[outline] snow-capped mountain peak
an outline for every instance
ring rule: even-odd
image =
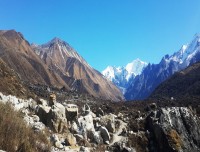
[[[191,43],[182,46],[179,51],[176,52],[172,55],[165,55],[162,59],[159,64],[149,64],[138,77],[135,78],[134,81],[130,82],[132,84],[126,89],[126,93],[124,94],[126,99],[136,99],[134,100],[144,99],[148,97],[154,90],[159,84],[168,78],[176,72],[184,69],[190,65],[199,61],[200,61],[200,34],[196,34],[191,42]],[[152,80],[156,80],[157,81],[152,81]]]
[[[105,77],[109,79],[120,88],[123,92],[127,100],[128,99],[142,99],[147,97],[153,90],[155,88],[162,82],[168,78],[170,76],[176,72],[181,70],[196,62],[200,61],[200,34],[196,34],[193,39],[190,43],[182,46],[178,51],[171,55],[165,55],[161,60],[159,64],[149,64],[147,67],[147,63],[142,61],[139,59],[134,60],[123,67],[112,67],[112,68],[108,70],[108,68],[104,71],[102,72]],[[157,81],[152,81],[152,80],[156,80]]]
[[[147,63],[140,60],[141,59],[135,59],[137,60],[133,60],[130,64],[129,62],[125,67],[121,66],[117,67],[113,66],[108,66],[102,73],[107,79],[111,81],[115,84],[124,92],[130,78],[134,77],[140,74],[144,68],[145,67],[147,66]]]
[[[128,79],[129,81],[130,77],[139,75],[142,71],[144,68],[145,67],[147,66],[147,63],[142,61],[138,58],[137,59],[132,61],[132,62],[127,64],[126,67],[126,71],[127,69],[128,75],[126,77],[127,81]]]
[[[188,45],[183,45],[179,51],[174,53],[174,54],[170,56],[168,55],[165,56],[164,59],[167,63],[170,63],[172,61],[179,62],[177,63],[182,63],[184,59],[184,57],[185,59],[187,55],[187,51]]]
[[[194,37],[193,41],[190,43],[186,45],[183,45],[180,50],[176,52],[172,55],[170,57],[164,58],[167,63],[170,63],[171,61],[176,62],[180,65],[182,66],[180,67],[185,67],[189,65],[190,63],[190,61],[196,53],[196,50],[199,50],[200,46],[200,34],[196,34]]]
[[[108,80],[112,81],[115,77],[115,71],[114,67],[110,66],[108,66],[103,72],[102,70],[102,73]]]
[[[108,79],[112,81],[117,76],[121,77],[119,76],[125,76],[125,79],[128,81],[133,75],[134,77],[140,74],[144,68],[145,67],[147,66],[147,63],[142,61],[141,60],[137,58],[138,59],[136,59],[129,63],[124,67],[121,66],[117,67],[113,66],[109,66],[103,71],[102,72],[103,75]]]

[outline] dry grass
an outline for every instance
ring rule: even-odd
[[[13,108],[8,104],[4,104],[0,103],[0,149],[5,150],[9,152],[16,152],[14,151],[23,152],[34,152],[49,151],[50,148],[49,143],[45,135],[41,133],[34,133],[34,132],[31,128],[26,125],[22,118],[20,113],[13,110]]]

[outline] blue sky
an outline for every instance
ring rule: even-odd
[[[72,47],[76,49],[78,53],[84,57],[90,65],[100,71],[109,65],[122,66],[137,58],[152,63],[158,63],[162,56],[178,51],[183,44],[190,42],[195,34],[200,32],[200,0],[113,0],[39,0],[0,0],[0,29],[14,29],[21,32],[30,43],[34,42],[40,44],[44,43],[50,40],[54,37],[59,37],[69,43]]]

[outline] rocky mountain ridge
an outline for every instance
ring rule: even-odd
[[[58,38],[54,38],[49,42],[45,44],[39,45],[32,45],[33,50],[37,53],[44,62],[47,67],[54,73],[55,73],[61,77],[63,81],[67,84],[70,89],[76,91],[85,93],[87,92],[92,95],[95,96],[97,95],[103,98],[107,97],[107,99],[117,100],[121,100],[124,98],[123,97],[117,88],[111,83],[105,79],[103,77],[99,72],[94,69],[66,42]]]
[[[68,91],[76,91],[80,93],[87,93],[96,97],[118,101],[123,99],[123,95],[116,86],[114,86],[111,82],[106,80],[100,73],[88,65],[86,61],[72,48],[65,42],[57,38],[54,39],[48,43],[40,46],[38,45],[30,45],[28,41],[24,38],[22,34],[13,30],[7,30],[9,31],[2,30],[0,33],[0,57],[2,60],[9,68],[14,70],[18,75],[20,80],[32,84],[40,84],[60,88],[64,88]]]
[[[155,89],[158,85],[174,74],[174,73],[183,69],[196,62],[200,61],[200,35],[196,34],[192,42],[187,45],[182,46],[182,48],[177,52],[172,55],[171,56],[167,55],[163,57],[159,64],[148,64],[148,66],[144,69],[142,73],[131,80],[130,79],[130,84],[126,91],[125,96],[126,100],[139,100],[147,98]]]

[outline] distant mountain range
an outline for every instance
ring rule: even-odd
[[[59,38],[55,38],[45,44],[40,45],[34,44],[30,45],[28,41],[24,38],[22,34],[13,30],[0,30],[0,60],[4,66],[3,65],[2,69],[8,68],[7,69],[11,75],[9,81],[12,82],[16,80],[16,85],[24,85],[18,80],[31,84],[40,84],[60,88],[64,88],[68,91],[72,91],[89,94],[95,97],[117,101],[124,99],[123,94],[127,100],[138,100],[145,99],[150,96],[153,91],[163,82],[172,76],[174,73],[184,69],[196,62],[200,61],[200,35],[196,34],[191,43],[182,46],[180,50],[171,55],[165,55],[158,64],[149,64],[139,59],[134,60],[123,67],[117,67],[109,66],[101,73],[91,67],[69,44]],[[21,92],[26,92],[26,87],[21,87],[22,91],[17,94],[24,94]],[[12,70],[17,77],[18,78],[12,78]],[[5,88],[9,90],[4,83],[1,83]]]
[[[130,64],[129,62],[125,67],[121,67],[109,66],[103,71],[102,70],[102,74],[109,80],[112,81],[115,85],[119,87],[122,92],[125,93],[127,88],[129,84],[129,80],[134,78],[142,72],[143,70],[147,65],[147,63],[140,60],[141,59],[135,59],[137,60],[133,60]]]
[[[126,83],[124,91],[124,95],[127,100],[141,100],[146,98],[154,91],[157,86],[171,76],[176,72],[184,69],[190,65],[198,61],[200,61],[200,35],[196,34],[192,42],[187,45],[183,45],[181,49],[177,52],[170,56],[171,55],[165,55],[161,60],[159,64],[150,64],[150,63],[146,66],[147,65],[135,68],[140,70],[140,72],[135,76],[130,77]],[[108,78],[108,79],[112,81],[120,88],[121,81],[117,83],[116,83],[115,79],[110,79],[109,75],[103,71],[104,76]],[[124,79],[119,78],[116,80],[122,80]],[[115,77],[117,76],[112,76]]]
[[[45,44],[41,45],[34,44],[30,45],[28,41],[24,38],[22,34],[13,30],[0,30],[0,59],[4,62],[5,66],[15,71],[19,75],[20,80],[32,84],[40,84],[62,88],[64,87],[66,90],[79,92],[80,93],[87,93],[95,97],[117,101],[122,100],[123,96],[119,89],[109,81],[103,77],[103,75],[91,67],[69,44],[58,38],[55,38]]]

